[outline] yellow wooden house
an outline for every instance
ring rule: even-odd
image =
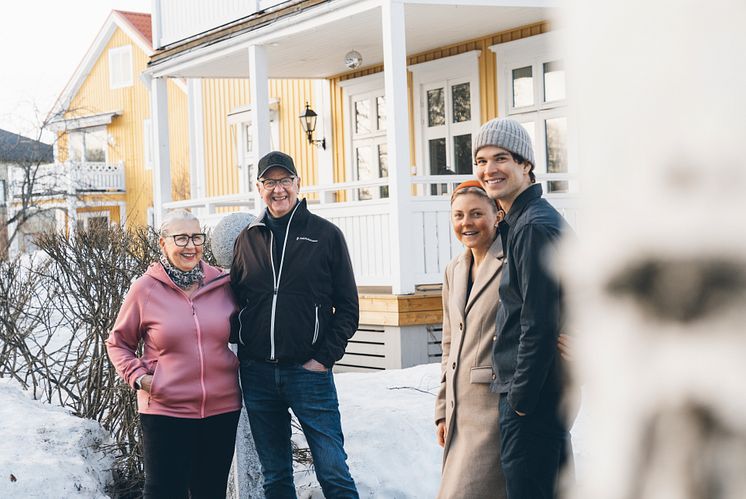
[[[441,314],[439,287],[446,264],[462,250],[450,229],[449,194],[455,184],[472,177],[472,138],[483,122],[497,116],[511,116],[523,123],[535,142],[537,175],[550,201],[574,223],[578,192],[575,134],[567,108],[564,60],[552,23],[554,2],[547,0],[269,0],[201,2],[197,0],[155,0],[153,19],[154,52],[144,73],[150,79],[158,126],[154,126],[154,204],[156,220],[167,208],[191,208],[210,226],[231,210],[261,211],[262,205],[255,191],[255,162],[273,148],[292,154],[300,171],[302,192],[310,201],[310,209],[338,225],[346,235],[361,296],[361,325],[340,366],[379,369],[423,363],[438,357]],[[165,87],[176,78],[187,81],[191,193],[188,199],[174,200],[170,183],[177,164],[169,154],[173,126],[181,126],[167,114],[172,99]],[[314,130],[305,130],[302,115],[316,114]]]
[[[48,167],[64,173],[66,181],[66,199],[57,222],[84,228],[93,223],[148,224],[153,222],[153,157],[150,83],[141,76],[153,51],[151,31],[152,22],[149,14],[120,11],[112,11],[73,75],[57,100],[51,114],[51,128],[57,132],[58,139],[55,146],[55,164]],[[172,200],[190,198],[187,100],[186,83],[178,78],[168,81],[169,106],[166,110],[170,123],[172,178],[169,184]]]

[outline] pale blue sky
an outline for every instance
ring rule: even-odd
[[[152,0],[23,0],[3,5],[3,14],[0,18],[0,59],[2,66],[0,73],[0,128],[34,137],[40,116],[45,116],[68,81],[104,23],[110,11],[115,9],[150,13]]]

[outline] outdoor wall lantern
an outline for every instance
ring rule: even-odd
[[[325,138],[313,140],[313,134],[315,130],[317,119],[317,113],[310,109],[309,103],[307,101],[304,113],[299,116],[303,129],[306,134],[309,144],[315,144],[320,145],[322,149],[326,148]]]

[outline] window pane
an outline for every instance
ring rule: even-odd
[[[368,180],[375,178],[372,171],[370,162],[371,154],[371,149],[369,145],[355,148],[356,154],[356,171],[358,180]],[[358,195],[359,199],[363,200],[372,199],[371,188],[363,188],[358,190]]]
[[[381,96],[376,98],[377,114],[377,130],[386,130],[386,117],[385,98]]]
[[[430,175],[449,175],[455,173],[452,171],[447,169],[446,164],[446,138],[430,139],[428,143],[430,166]],[[447,191],[447,184],[432,184],[430,187],[432,196],[442,194]]]
[[[453,122],[458,123],[472,120],[471,119],[470,85],[469,83],[461,83],[463,84],[454,85],[451,90],[452,92],[453,114]]]
[[[446,138],[430,139],[429,142],[429,151],[430,173],[432,175],[444,175],[453,174],[453,172],[446,169]]]
[[[246,141],[245,146],[245,152],[249,154],[253,153],[253,137],[251,131],[251,126],[252,125],[248,124],[244,126],[244,132]]]
[[[439,88],[426,91],[427,92],[428,127],[444,125],[446,124],[445,115],[445,105],[444,88]]]
[[[530,106],[534,104],[534,95],[533,84],[532,67],[530,66],[525,67],[512,70],[513,94],[513,107],[519,107]]]
[[[107,144],[106,137],[106,133],[105,129],[98,129],[100,130],[90,131],[85,134],[85,161],[94,162],[104,162]]]
[[[564,63],[561,61],[555,61],[551,62],[543,63],[544,81],[544,102],[550,102],[565,99],[565,74]]]
[[[523,127],[527,132],[530,138],[532,146],[535,150],[536,143],[535,138],[535,128],[536,130],[535,122],[522,122],[521,124]]]
[[[384,178],[388,177],[387,150],[387,144],[383,143],[378,145],[379,174],[379,178]],[[383,198],[388,198],[388,186],[380,186],[380,196]]]
[[[546,128],[546,140],[547,170],[548,173],[556,173],[567,172],[567,117],[560,117],[545,120]]]
[[[471,174],[472,172],[471,134],[466,134],[453,137],[454,155],[456,171],[457,174]]]
[[[355,120],[355,134],[366,134],[371,132],[370,117],[370,101],[366,99],[364,100],[356,101],[354,106]]]
[[[569,192],[569,185],[568,181],[547,181],[547,192],[558,193],[565,193]]]
[[[83,134],[79,132],[73,132],[69,134],[68,152],[69,150],[69,159],[73,161],[82,161],[84,157]]]

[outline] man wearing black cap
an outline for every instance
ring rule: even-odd
[[[287,409],[292,409],[302,427],[312,453],[315,471],[326,498],[357,498],[358,494],[347,465],[336,390],[331,370],[335,362],[343,356],[348,341],[357,329],[359,316],[358,295],[348,250],[342,232],[330,222],[309,212],[305,200],[298,201],[300,181],[292,157],[274,150],[259,160],[257,187],[267,208],[258,220],[248,226],[236,239],[230,281],[241,309],[233,325],[239,345],[240,373],[244,400],[264,476],[264,490],[267,498],[296,498],[293,478],[290,415]]]

